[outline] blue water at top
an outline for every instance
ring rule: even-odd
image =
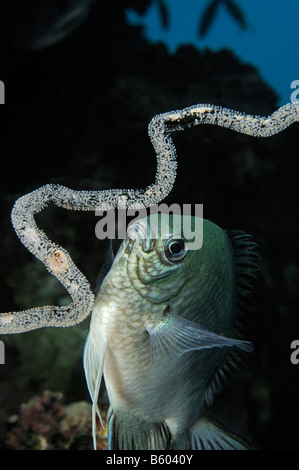
[[[211,0],[164,0],[169,12],[170,25],[167,30],[163,29],[157,6],[154,2],[144,16],[139,16],[132,11],[127,12],[130,23],[143,24],[145,35],[150,42],[162,41],[167,44],[170,52],[174,52],[180,44],[192,44],[201,49],[208,48],[214,51],[218,51],[224,48],[228,48],[241,60],[257,67],[261,76],[279,95],[279,105],[285,104],[290,101],[292,92],[291,83],[295,80],[299,80],[299,29],[298,25],[299,13],[299,0],[234,0],[242,9],[245,14],[249,28],[243,31],[227,12],[223,5],[219,8],[210,30],[204,38],[199,38],[197,33],[199,20],[202,16],[203,11]]]

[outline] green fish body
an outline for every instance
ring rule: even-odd
[[[187,218],[192,225],[196,219],[188,216],[157,214],[137,221],[128,227],[127,234],[98,292],[84,352],[84,367],[88,386],[93,402],[93,424],[94,446],[96,447],[95,413],[100,416],[97,404],[102,375],[105,381],[110,403],[108,422],[109,449],[190,449],[223,448],[232,449],[247,448],[243,440],[225,430],[206,415],[205,406],[210,404],[225,371],[234,365],[236,350],[251,351],[251,344],[238,338],[232,339],[237,335],[236,322],[245,299],[252,288],[252,281],[257,270],[256,245],[249,236],[241,232],[227,233],[211,222],[201,219],[203,234],[203,243],[200,249],[188,249],[188,243],[182,235],[182,227]]]

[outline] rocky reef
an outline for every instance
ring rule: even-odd
[[[21,406],[19,414],[14,414],[8,417],[6,424],[8,430],[5,437],[3,448],[7,450],[92,450],[91,413],[91,407],[90,403],[84,401],[76,402],[65,405],[62,392],[51,392],[46,390],[40,395],[35,396]],[[106,432],[100,426],[97,436],[98,449],[103,450],[107,449],[107,437]],[[106,412],[103,416],[105,424],[105,418]]]

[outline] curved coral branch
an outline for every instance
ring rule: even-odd
[[[159,128],[162,128],[162,122],[164,127],[164,132],[171,132],[184,129],[188,127],[203,124],[209,124],[218,126],[228,128],[237,132],[250,135],[256,137],[268,137],[278,133],[289,126],[293,123],[299,120],[299,104],[293,103],[288,103],[280,108],[271,115],[267,117],[255,116],[250,115],[218,106],[206,104],[199,104],[184,109],[158,115],[150,123],[149,128],[154,127],[158,127],[155,135],[159,136]],[[154,136],[153,144],[158,154],[159,151],[155,144],[159,139]]]
[[[13,333],[20,333],[43,327],[53,326],[58,327],[67,327],[83,321],[91,312],[94,302],[94,295],[91,290],[89,283],[73,262],[67,251],[53,242],[37,226],[34,219],[34,215],[45,209],[51,203],[69,210],[88,211],[94,211],[106,204],[110,207],[119,207],[120,199],[123,208],[145,208],[158,203],[166,197],[172,189],[176,176],[176,150],[169,133],[191,126],[202,124],[210,124],[225,127],[241,133],[247,134],[257,137],[265,137],[273,135],[281,131],[294,122],[299,120],[299,106],[295,104],[287,104],[268,117],[251,116],[216,106],[202,104],[179,110],[173,111],[155,116],[149,124],[149,135],[156,153],[157,161],[157,168],[155,182],[144,191],[140,190],[133,190],[77,191],[58,185],[46,185],[19,198],[14,205],[11,218],[16,232],[24,246],[44,264],[50,273],[57,278],[71,295],[72,303],[67,306],[48,306],[38,307],[19,312],[0,313],[0,334]]]

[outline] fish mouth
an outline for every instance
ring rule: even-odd
[[[151,251],[155,248],[157,240],[156,237],[156,233],[148,222],[143,220],[140,220],[128,227],[127,233],[127,237],[128,241],[127,246],[130,253],[136,240],[140,240],[143,251],[147,253]]]

